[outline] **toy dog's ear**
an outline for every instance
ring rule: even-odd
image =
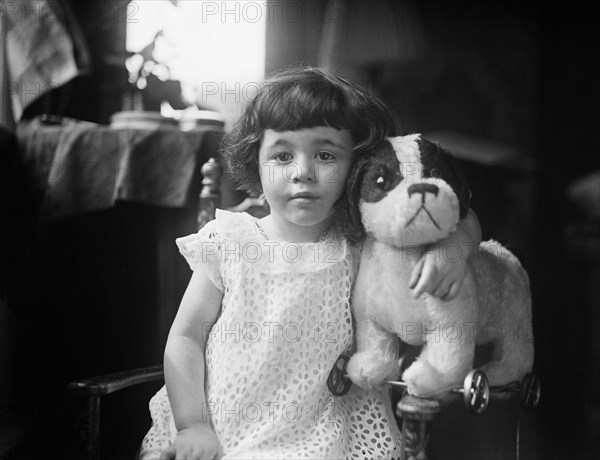
[[[364,227],[362,223],[359,205],[360,199],[360,193],[363,177],[370,158],[364,154],[355,160],[347,180],[346,191],[345,195],[341,197],[337,204],[336,215],[336,221],[343,235],[347,238],[349,242],[354,244],[363,240],[366,234]]]

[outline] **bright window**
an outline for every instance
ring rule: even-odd
[[[138,0],[128,4],[127,25],[127,50],[138,53],[151,42],[159,30],[164,32],[155,40],[154,60],[169,67],[171,79],[179,80],[182,84],[184,99],[198,103],[199,107],[222,112],[229,122],[238,116],[241,105],[264,76],[265,58],[265,30],[267,11],[264,1],[223,1],[179,0],[176,6],[168,0]]]

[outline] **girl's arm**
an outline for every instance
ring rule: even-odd
[[[205,378],[205,348],[208,335],[220,312],[222,297],[222,293],[209,279],[203,269],[198,268],[194,272],[183,297],[177,314],[169,333],[164,358],[165,381],[176,427],[178,431],[177,437],[171,446],[163,451],[162,459],[186,458],[212,458],[218,455],[220,447],[217,439],[210,425],[204,388]]]
[[[413,270],[409,286],[413,291],[415,299],[425,292],[446,301],[452,300],[458,293],[466,275],[468,261],[472,260],[473,252],[478,246],[481,241],[481,229],[477,215],[470,208],[465,218],[459,221],[456,230],[447,237],[437,243],[424,255]]]

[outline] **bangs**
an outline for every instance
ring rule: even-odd
[[[321,126],[326,126],[337,129],[346,129],[352,131],[357,122],[349,103],[342,91],[335,87],[321,88],[303,87],[299,85],[295,85],[289,88],[264,88],[268,94],[261,100],[261,104],[256,107],[259,129],[263,132],[266,128],[278,131],[296,130]],[[353,136],[356,139],[355,132]]]
[[[300,79],[297,70],[279,73],[274,78],[265,82],[254,101],[254,106],[249,109],[253,113],[251,122],[255,131],[262,134],[267,128],[277,131],[297,130],[322,126],[348,130],[356,143],[355,150],[359,150],[368,145],[372,145],[394,131],[394,121],[386,107],[366,89],[356,84],[351,83],[342,77],[327,74],[317,69],[305,69]]]

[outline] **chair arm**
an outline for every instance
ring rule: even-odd
[[[103,375],[75,381],[69,383],[67,387],[68,392],[75,395],[90,396],[99,396],[108,394],[136,385],[148,382],[157,381],[163,378],[163,369],[162,365],[152,366]]]

